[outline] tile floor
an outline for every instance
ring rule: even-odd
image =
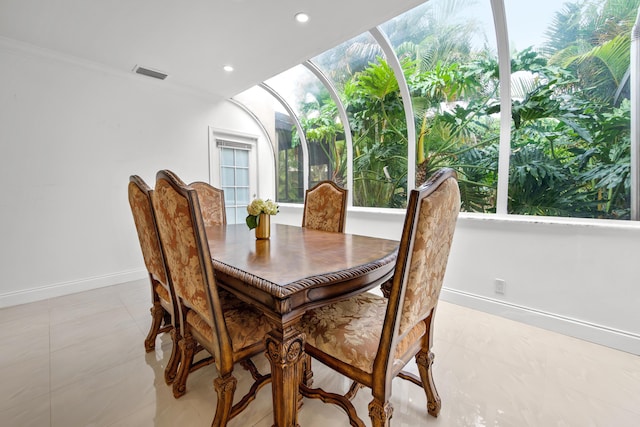
[[[209,366],[191,375],[187,384],[187,394],[176,401],[163,381],[163,369],[170,352],[170,337],[158,337],[156,352],[144,353],[143,340],[150,324],[148,282],[141,280],[30,304],[0,309],[0,427],[149,426],[209,426],[213,417],[215,396],[212,384],[216,368]],[[395,380],[392,401],[395,409],[392,426],[594,426],[628,427],[640,425],[640,357],[462,307],[442,301],[436,322],[434,376],[442,401],[442,411],[437,419],[426,415],[425,397],[417,387],[403,380]],[[302,427],[348,426],[347,418],[339,409],[316,400],[306,400],[298,418]],[[272,426],[271,387],[267,385],[248,409],[229,423],[231,427]],[[315,384],[327,388],[347,390],[348,382],[315,363]],[[366,407],[371,395],[364,388],[356,398],[357,409],[369,426]],[[238,368],[239,392],[248,383],[248,372]],[[255,363],[264,370],[269,364],[259,355]]]

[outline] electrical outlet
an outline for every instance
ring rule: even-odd
[[[506,282],[505,280],[496,278],[495,281],[495,293],[498,294],[503,295],[505,294],[506,286]]]

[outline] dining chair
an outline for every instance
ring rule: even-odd
[[[305,227],[318,230],[336,232],[344,232],[346,217],[346,207],[348,190],[340,187],[332,181],[327,180],[320,182],[310,189],[306,190],[304,205],[302,226]]]
[[[156,338],[159,333],[170,332],[172,339],[172,351],[164,373],[166,383],[171,384],[175,378],[179,362],[179,352],[177,347],[179,328],[175,327],[178,321],[175,295],[169,278],[167,274],[163,255],[156,224],[156,219],[151,199],[153,191],[142,178],[136,175],[132,175],[129,180],[128,191],[128,197],[145,264],[150,281],[152,304],[151,310],[152,321],[150,329],[144,341],[145,349],[148,353],[155,349]]]
[[[224,196],[224,190],[215,187],[206,182],[196,181],[188,185],[197,192],[203,219],[205,226],[216,225],[226,225],[226,216]]]
[[[367,292],[309,311],[303,316],[301,324],[306,337],[305,351],[313,358],[354,381],[352,388],[344,395],[328,392],[320,388],[313,389],[303,381],[300,386],[301,394],[306,397],[315,398],[340,406],[347,413],[352,426],[365,426],[350,400],[359,386],[370,387],[373,398],[368,407],[373,427],[389,426],[393,410],[390,400],[393,377],[406,379],[423,388],[426,394],[428,413],[435,417],[439,414],[441,402],[433,381],[432,368],[434,357],[432,350],[434,318],[460,206],[460,194],[455,171],[447,168],[438,171],[423,185],[410,193],[394,274],[387,298]],[[402,370],[414,356],[421,376]]]
[[[271,381],[271,374],[260,375],[250,358],[265,351],[264,337],[273,328],[259,311],[219,288],[216,279],[197,192],[184,184],[172,171],[162,170],[157,173],[153,202],[156,211],[158,228],[169,274],[177,297],[181,331],[180,349],[181,361],[173,387],[174,396],[179,397],[185,393],[187,376],[194,366],[193,360],[196,349],[202,345],[212,356],[218,372],[214,385],[217,395],[216,410],[212,426],[223,426],[247,407],[262,387]],[[235,405],[233,402],[237,381],[233,374],[233,368],[236,363],[250,371],[254,381],[248,392]]]

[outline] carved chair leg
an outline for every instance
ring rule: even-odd
[[[390,402],[382,402],[378,399],[374,398],[368,406],[369,410],[369,415],[372,422],[372,427],[389,427],[391,418],[393,413],[393,408]]]
[[[197,344],[190,334],[188,334],[179,341],[180,355],[180,362],[178,371],[173,383],[173,393],[175,398],[178,398],[185,394],[186,390],[186,383],[194,357]]]
[[[306,386],[310,388],[313,382],[313,373],[311,365],[312,361],[311,356],[305,353],[301,358],[300,365],[300,372],[299,376],[301,384]],[[300,411],[303,405],[303,400],[304,396],[300,393],[298,395],[298,411]]]
[[[172,327],[172,317],[171,313],[165,310],[164,313],[163,320],[163,324],[166,328],[166,326]]]
[[[385,298],[389,298],[391,291],[391,290],[393,283],[393,278],[390,278],[390,279],[380,285],[380,288],[382,293]]]
[[[437,417],[441,408],[441,401],[433,380],[432,370],[432,366],[434,359],[434,354],[430,351],[421,350],[416,356],[416,361],[420,374],[422,382],[427,398],[427,408],[430,415]]]
[[[356,395],[359,390],[364,387],[364,386],[356,381],[353,381],[349,389],[345,395],[344,395],[347,399],[352,400]]]
[[[215,417],[212,423],[212,427],[226,426],[230,418],[229,418],[233,402],[234,395],[237,383],[236,379],[233,375],[229,375],[225,378],[219,377],[214,380],[214,385],[217,395],[217,401]]]
[[[171,385],[174,381],[176,377],[180,362],[181,356],[181,351],[179,347],[179,342],[181,338],[180,332],[175,328],[171,329],[172,344],[172,348],[170,357],[165,368],[164,377],[167,385]]]
[[[144,342],[146,352],[152,352],[155,348],[155,344],[156,338],[162,325],[163,320],[165,312],[159,301],[155,301],[151,309],[150,310],[152,318],[152,323],[148,334]]]
[[[312,360],[311,356],[305,353],[303,357],[303,360],[301,364],[303,366],[303,370],[301,378],[302,379],[302,383],[308,387],[311,387],[313,383],[313,379]]]

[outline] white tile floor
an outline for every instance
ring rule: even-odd
[[[209,426],[213,417],[215,396],[212,384],[216,369],[211,365],[189,376],[186,395],[176,400],[163,380],[163,370],[170,348],[169,336],[158,338],[157,350],[145,354],[143,340],[150,324],[148,282],[144,280],[0,310],[0,427],[147,426]],[[640,357],[447,303],[441,302],[436,322],[434,376],[442,401],[442,410],[438,419],[427,416],[424,395],[415,385],[395,379],[392,402],[395,408],[392,426],[603,426],[622,427],[640,426]],[[339,409],[316,400],[306,400],[298,418],[302,427],[348,426],[347,418]],[[228,425],[237,427],[272,425],[270,386],[266,386],[249,408]],[[315,363],[314,385],[346,390],[348,382]],[[366,407],[371,395],[364,388],[356,398],[358,411],[369,426]],[[239,393],[247,385],[249,374],[238,367]],[[263,370],[268,369],[266,358],[259,356],[254,361]]]

